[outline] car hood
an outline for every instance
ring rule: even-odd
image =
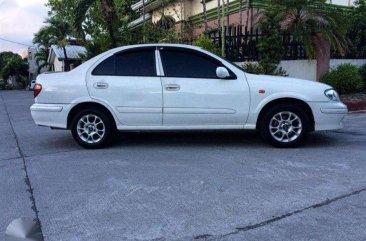
[[[263,75],[245,74],[248,81],[250,88],[255,92],[260,89],[264,89],[269,94],[281,94],[285,96],[287,95],[290,97],[297,96],[301,96],[303,100],[314,101],[329,101],[324,94],[324,91],[332,88],[331,86],[315,81],[286,77]]]
[[[330,86],[320,82],[312,80],[307,80],[295,78],[278,76],[265,75],[261,75],[247,74],[247,77],[256,81],[273,82],[289,85],[287,86],[295,86],[299,85],[304,86],[304,85],[311,86],[328,89],[331,88]]]

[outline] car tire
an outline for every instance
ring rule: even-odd
[[[115,129],[113,122],[108,115],[104,112],[100,110],[96,109],[86,109],[77,113],[74,117],[71,123],[71,132],[74,139],[78,144],[85,148],[90,149],[95,149],[104,147],[111,143],[114,137]]]
[[[287,105],[283,104],[274,107],[264,113],[260,123],[259,130],[262,137],[265,141],[276,147],[294,147],[298,146],[303,143],[310,128],[309,127],[310,122],[309,118],[301,106],[297,105]]]

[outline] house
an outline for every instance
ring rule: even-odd
[[[59,47],[55,45],[51,45],[48,58],[48,62],[51,66],[52,71],[61,72],[65,71],[65,57],[63,48]],[[71,64],[71,69],[75,67],[81,63],[82,58],[87,52],[86,48],[82,46],[74,45],[68,45],[64,48],[66,49],[66,54],[68,59]]]
[[[36,79],[37,75],[46,71],[47,71],[47,68],[43,68],[38,71],[39,65],[43,63],[39,61],[38,60],[36,55],[39,51],[39,48],[35,46],[32,46],[25,49],[22,51],[21,56],[23,59],[27,59],[28,65],[28,73],[29,71],[28,77],[28,81],[30,81]]]
[[[140,17],[130,22],[128,27],[135,28],[142,25],[142,23],[148,21],[155,23],[164,15],[167,15],[173,17],[176,23],[176,28],[180,29],[185,22],[189,22],[193,24],[193,36],[196,36],[205,31],[204,20],[203,0],[140,0],[131,5],[132,10],[140,13]],[[249,2],[245,0],[242,1],[238,0],[229,0],[229,4],[229,6],[224,6],[230,15],[225,17],[225,21],[229,21],[229,25],[237,25],[241,22],[243,26],[253,27],[254,18],[259,8],[263,7],[263,1],[259,0],[248,0]],[[208,29],[216,29],[221,24],[218,20],[218,1],[222,4],[222,0],[206,0],[206,16]],[[329,3],[345,6],[352,6],[355,0],[328,0]],[[246,10],[247,3],[250,6],[249,10]],[[240,4],[242,4],[242,10],[240,15]],[[228,0],[225,1],[227,4]]]

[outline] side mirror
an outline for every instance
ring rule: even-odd
[[[216,70],[216,74],[218,78],[222,79],[226,79],[231,77],[229,71],[224,67],[218,67]]]

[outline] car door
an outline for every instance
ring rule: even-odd
[[[162,126],[162,89],[160,77],[157,76],[155,59],[156,55],[156,47],[141,47],[121,51],[110,56],[103,60],[91,73],[88,79],[88,87],[91,97],[106,103],[113,109],[120,122],[124,125],[133,126]]]
[[[219,58],[215,58],[197,50],[177,47],[158,47],[163,71],[162,81],[163,89],[163,125],[170,126],[197,126],[197,128],[242,128],[245,123],[249,110],[249,90],[244,73],[238,76],[225,66]],[[231,77],[226,79],[217,78],[216,71],[218,67],[225,67],[231,73]]]

